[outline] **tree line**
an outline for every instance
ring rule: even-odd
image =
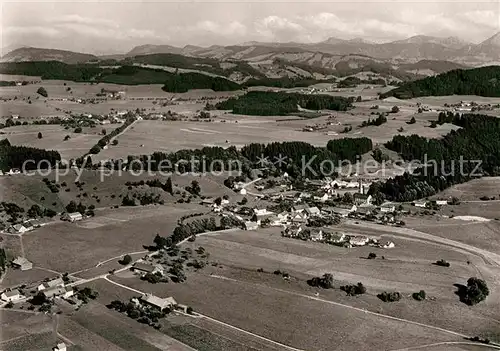
[[[457,69],[439,75],[405,83],[401,86],[386,93],[380,95],[380,98],[385,98],[391,96],[402,99],[407,99],[424,96],[472,95],[491,97],[500,97],[500,66],[489,66],[472,69]]]
[[[460,116],[454,115],[450,122],[463,128],[451,132],[441,139],[427,139],[417,135],[405,136],[397,135],[385,145],[388,149],[398,152],[405,161],[418,160],[423,164],[420,168],[414,171],[412,175],[406,173],[389,180],[372,184],[369,191],[373,195],[381,195],[388,200],[397,201],[411,201],[433,195],[455,184],[466,182],[472,178],[473,171],[481,175],[495,175],[500,173],[500,140],[498,136],[500,132],[500,120],[494,116],[471,114],[464,114]]]
[[[58,151],[40,149],[32,147],[20,146],[15,146],[11,145],[7,138],[0,141],[0,170],[5,172],[11,169],[22,169],[24,164],[24,170],[34,170],[38,167],[41,169],[45,169],[53,167],[61,160],[61,156]],[[25,164],[26,161],[32,161]]]
[[[325,95],[310,95],[294,93],[274,92],[253,91],[239,97],[234,97],[216,104],[216,108],[220,110],[232,110],[233,113],[238,114],[268,116],[272,116],[287,115],[291,113],[300,111],[298,106],[312,110],[320,110],[324,109],[340,111],[347,111],[351,106],[351,100],[344,97]]]

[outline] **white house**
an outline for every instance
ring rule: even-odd
[[[42,291],[47,289],[59,287],[63,287],[64,286],[64,282],[62,278],[59,277],[40,284],[37,288],[38,291]]]
[[[10,302],[14,302],[19,300],[23,297],[22,296],[19,291],[20,290],[15,289],[14,290],[8,291],[4,291],[0,296],[3,301]]]
[[[447,205],[448,201],[446,200],[436,200],[436,204],[441,206],[443,205]]]
[[[67,351],[67,347],[65,343],[58,343],[53,349],[53,351]]]
[[[245,223],[245,229],[248,230],[254,230],[258,229],[258,224],[257,222],[247,221]]]
[[[380,211],[385,213],[394,212],[395,210],[395,205],[393,203],[387,202],[385,203],[383,203],[380,207]]]
[[[388,242],[382,246],[385,249],[394,248],[395,246],[394,242]]]
[[[349,239],[349,244],[353,246],[363,246],[367,244],[369,240],[367,237],[363,236],[354,236]]]
[[[154,265],[142,262],[136,262],[132,267],[132,271],[142,274],[153,273],[151,274],[159,273],[163,274],[164,268],[163,270],[163,266],[159,265],[160,264]]]
[[[242,195],[247,195],[247,190],[243,188],[238,192]]]
[[[321,202],[325,202],[330,198],[330,194],[326,193],[324,194],[320,197],[321,196],[314,196],[314,200],[317,201]]]
[[[372,203],[372,199],[373,199],[371,195],[364,194],[360,193],[356,193],[353,197],[354,199],[354,203],[359,206],[360,205],[371,205]]]
[[[306,207],[304,211],[309,216],[319,216],[321,214],[320,210],[316,207]]]
[[[418,207],[425,208],[427,203],[426,201],[414,201],[412,204],[413,206]]]
[[[14,267],[15,267],[23,271],[32,269],[33,265],[32,262],[31,262],[24,257],[17,257],[12,263]]]
[[[73,212],[75,213],[67,213],[63,216],[63,220],[66,220],[72,222],[78,221],[83,219],[83,218],[82,214],[78,212]]]
[[[319,230],[312,230],[311,233],[311,240],[314,241],[319,241],[323,240],[323,232],[320,228]]]
[[[56,286],[58,287],[49,288],[45,290],[42,291],[43,295],[47,298],[52,298],[58,296],[62,296],[66,294],[66,290],[64,287]]]

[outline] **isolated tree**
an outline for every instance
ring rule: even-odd
[[[66,141],[70,139],[71,137],[68,135],[67,134],[64,138],[64,141]]]
[[[66,207],[66,211],[69,213],[73,213],[77,211],[77,205],[74,201],[70,201],[70,202]]]
[[[74,133],[82,133],[82,128],[80,127],[76,127],[74,131]]]
[[[37,91],[38,94],[44,97],[48,97],[48,94],[45,88],[43,87],[39,87]]]
[[[114,146],[118,145],[118,141],[119,140],[115,139],[112,141],[112,145],[116,145]]]
[[[103,134],[101,135],[106,135],[107,133],[106,129],[102,129],[101,133]]]
[[[132,261],[132,257],[130,255],[126,255],[118,262],[123,265],[127,265],[131,263]]]
[[[37,134],[38,139],[42,139],[43,137],[41,132],[38,132],[38,136]]]
[[[391,110],[392,113],[398,113],[400,110],[398,106],[393,106]]]

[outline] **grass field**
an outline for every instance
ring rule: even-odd
[[[358,311],[292,294],[265,286],[197,274],[189,277],[187,282],[182,284],[152,285],[136,280],[132,283],[125,279],[119,280],[134,287],[152,291],[159,295],[171,294],[183,303],[191,305],[195,310],[209,316],[287,345],[308,350],[326,350],[334,348],[345,350],[387,349],[424,344],[441,340],[450,340],[450,336],[416,326],[384,319]],[[333,333],[332,323],[335,327]]]
[[[1,131],[3,133],[0,137],[3,139],[8,139],[12,145],[27,146],[57,151],[61,154],[61,158],[69,162],[70,159],[79,157],[87,153],[103,136],[101,133],[104,128],[108,133],[119,126],[117,123],[116,125],[97,126],[94,128],[83,128],[82,133],[74,133],[72,128],[67,130],[61,125],[33,125],[17,126],[6,128]],[[42,139],[38,139],[38,132],[42,132]],[[66,134],[72,137],[68,140],[64,141]]]
[[[43,227],[24,236],[23,240],[26,256],[37,266],[54,270],[60,272],[72,272],[92,267],[104,260],[127,253],[144,250],[143,245],[151,245],[156,232],[166,236],[173,230],[179,217],[192,211],[192,207],[179,205],[171,206],[166,205],[115,209],[99,211],[96,216],[77,223],[62,222]]]
[[[431,198],[440,198],[447,199],[453,197],[457,197],[459,200],[464,201],[479,200],[481,196],[486,196],[500,198],[500,177],[483,177],[481,178],[472,180],[468,182],[456,185],[455,185],[436,195]]]

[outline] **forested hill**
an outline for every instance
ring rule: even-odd
[[[39,168],[45,168],[54,167],[61,159],[59,152],[50,150],[39,149],[37,148],[11,145],[7,139],[0,140],[0,170],[4,171],[4,172],[14,168],[27,170],[31,170]]]
[[[407,99],[416,97],[427,96],[467,95],[475,95],[489,97],[500,97],[500,66],[489,66],[467,70],[459,69],[450,71],[433,77],[429,77],[404,84],[399,87],[381,95],[381,99],[391,96],[402,99]]]
[[[492,116],[473,114],[465,114],[453,118],[453,124],[463,127],[457,131],[453,131],[441,139],[427,139],[418,135],[406,136],[397,135],[385,145],[389,149],[400,153],[405,161],[417,161],[429,163],[427,169],[421,168],[415,171],[413,175],[406,173],[402,176],[398,176],[385,182],[375,183],[370,187],[370,194],[394,201],[412,201],[433,195],[455,184],[465,182],[480,174],[499,175],[500,169],[500,119]],[[460,159],[467,160],[461,165]],[[478,173],[471,177],[470,172]]]

